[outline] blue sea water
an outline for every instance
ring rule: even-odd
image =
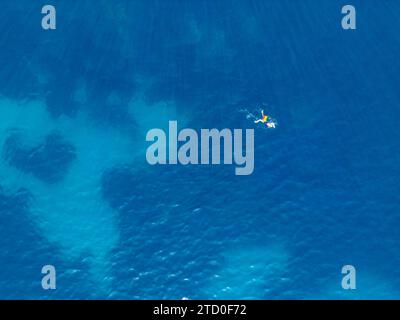
[[[343,0],[284,0],[214,1],[142,0],[51,0],[57,11],[57,30],[45,31],[41,28],[41,2],[26,0],[0,1],[0,299],[246,299],[400,299],[400,134],[398,128],[400,112],[400,2],[396,0],[351,0],[357,11],[357,30],[342,30],[341,25]],[[255,128],[255,170],[251,176],[235,176],[233,166],[150,166],[145,159],[147,130],[167,126],[169,120],[177,120],[180,128]],[[256,113],[263,109],[278,120],[278,128],[269,131],[247,119],[245,110]],[[57,290],[46,291],[41,288],[42,266],[51,264],[57,269]],[[357,290],[342,290],[342,266],[350,264],[357,269]]]

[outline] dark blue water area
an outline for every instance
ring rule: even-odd
[[[18,132],[16,132],[9,135],[4,144],[3,158],[11,165],[23,172],[31,173],[41,180],[47,183],[53,183],[62,180],[63,176],[67,171],[71,163],[75,158],[75,150],[73,146],[69,144],[58,134],[51,134],[45,137],[44,142],[36,146],[24,146],[24,143]]]
[[[145,137],[139,129],[142,118],[131,115],[130,102],[138,95],[143,95],[147,114],[157,117],[157,103],[174,102],[178,114],[188,118],[185,126],[193,128],[255,128],[255,170],[251,176],[234,176],[234,166],[149,166],[144,154],[129,163],[110,165],[97,177],[102,198],[114,211],[119,235],[118,243],[109,254],[111,283],[107,291],[94,279],[84,256],[68,256],[58,243],[51,242],[30,210],[35,199],[30,189],[1,190],[0,195],[1,248],[0,261],[0,298],[57,298],[61,299],[100,298],[128,299],[235,298],[279,299],[336,298],[376,298],[391,299],[400,297],[399,168],[400,135],[398,129],[400,90],[400,4],[397,0],[375,1],[351,1],[357,10],[357,30],[343,30],[340,25],[342,1],[289,0],[231,1],[51,1],[57,8],[57,30],[44,32],[40,27],[41,4],[20,0],[14,2],[4,1],[0,15],[0,96],[20,102],[42,100],[51,121],[66,118],[80,126],[78,114],[84,111],[100,130],[113,128],[144,142]],[[45,185],[64,184],[68,190],[68,176],[83,157],[65,129],[62,134],[50,132],[34,145],[23,143],[30,137],[27,131],[6,137],[2,150],[2,160],[20,173],[32,176]],[[40,269],[50,262],[59,270],[58,289],[52,292],[42,291]],[[347,264],[355,265],[358,273],[358,288],[353,292],[341,290],[341,267]],[[279,122],[277,130],[267,130],[246,118],[246,109],[257,114],[262,108]],[[76,99],[75,93],[85,83],[86,100]],[[100,137],[92,139],[93,145],[104,144]],[[1,114],[9,112],[1,106]]]

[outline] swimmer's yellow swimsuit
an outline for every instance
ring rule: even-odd
[[[267,115],[264,115],[262,119],[262,122],[265,123],[267,121],[268,117]]]

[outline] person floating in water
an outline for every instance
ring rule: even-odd
[[[262,118],[255,121],[253,122],[256,123],[260,123],[258,122],[266,123],[268,119],[268,116],[264,114],[264,113],[263,109],[261,112],[262,116]]]
[[[275,128],[276,126],[275,122],[272,121],[268,121],[268,116],[264,114],[264,113],[263,109],[261,112],[262,116],[263,117],[259,119],[254,121],[254,123],[261,123],[259,122],[266,124],[268,128]]]

